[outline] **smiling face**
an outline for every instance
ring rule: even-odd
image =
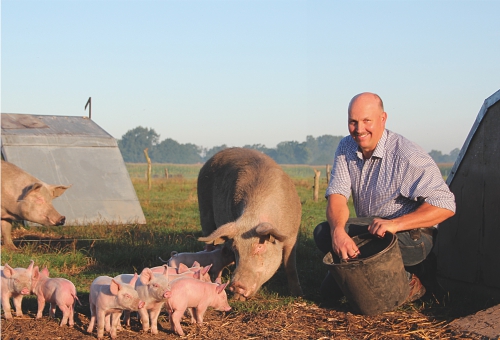
[[[382,102],[377,95],[370,93],[363,93],[354,97],[350,102],[348,116],[348,126],[350,134],[362,151],[363,155],[365,159],[370,158],[377,145],[378,141],[380,140],[385,129],[385,123],[387,119],[387,114],[384,112]]]

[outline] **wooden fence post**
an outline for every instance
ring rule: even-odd
[[[319,180],[321,173],[321,171],[314,169],[315,174],[314,178],[313,195],[313,199],[316,203],[318,200],[319,184]]]
[[[147,171],[148,191],[149,190],[151,190],[151,161],[148,155],[148,148],[145,148],[144,150],[144,154],[146,158],[148,166]]]
[[[326,167],[326,181],[327,185],[329,184],[331,172],[330,168],[330,164],[327,164]]]
[[[165,168],[165,178],[168,179],[169,177],[169,175],[168,168]]]

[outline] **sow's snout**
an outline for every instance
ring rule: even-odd
[[[234,300],[241,301],[245,301],[251,297],[255,292],[254,290],[250,289],[244,285],[241,281],[235,281],[230,284],[229,290],[233,293],[233,295],[232,299]],[[255,287],[255,285],[252,286]]]
[[[57,221],[56,222],[55,226],[56,224],[56,226],[60,226],[65,224],[65,220],[66,220],[65,216],[61,216],[61,218]]]

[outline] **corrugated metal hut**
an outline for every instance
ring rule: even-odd
[[[448,184],[456,199],[457,211],[453,217],[440,224],[437,241],[438,277],[441,285],[450,290],[466,290],[485,294],[492,297],[496,296],[500,297],[500,144],[500,90],[485,100],[447,180]]]
[[[87,117],[75,116],[59,116],[1,113],[1,151],[4,159],[16,165],[43,181],[50,184],[73,185],[64,194],[53,201],[55,208],[66,217],[66,225],[87,225],[93,223],[135,223],[142,224],[146,223],[144,215],[115,139]]]

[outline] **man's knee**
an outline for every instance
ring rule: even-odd
[[[313,236],[316,244],[319,249],[325,254],[331,251],[332,249],[330,229],[330,227],[327,221],[324,221],[316,226],[313,232]]]

